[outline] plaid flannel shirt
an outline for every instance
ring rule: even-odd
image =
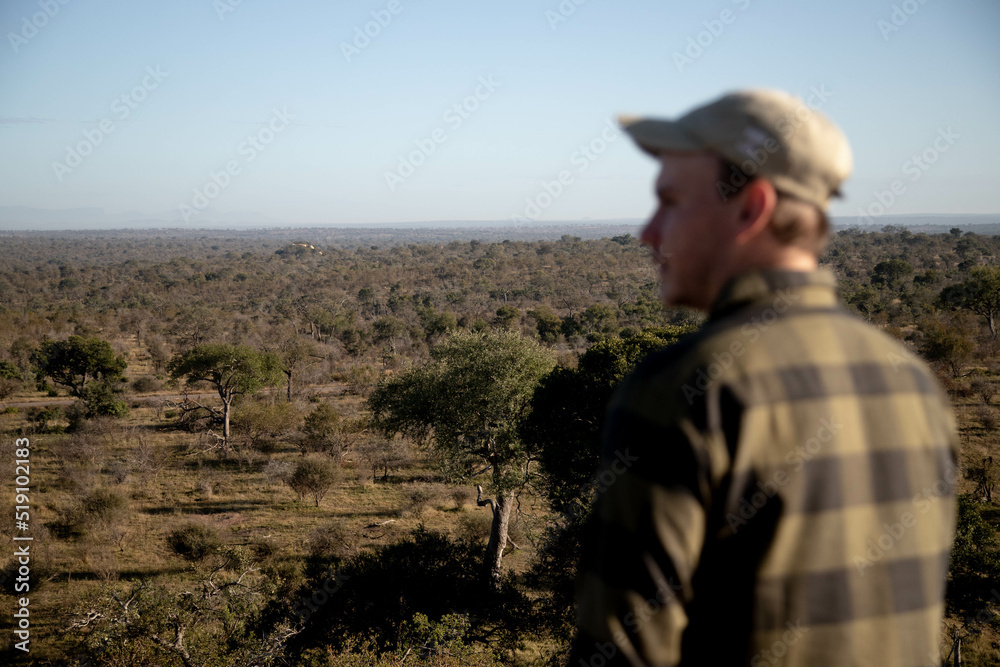
[[[738,276],[723,289],[703,330],[647,358],[620,386],[608,409],[597,498],[582,560],[578,594],[578,630],[570,661],[571,667],[624,665],[681,666],[774,665],[912,667],[937,665],[947,570],[955,530],[956,430],[950,403],[927,367],[895,341],[849,314],[839,305],[834,275],[824,269],[812,272],[760,271]]]

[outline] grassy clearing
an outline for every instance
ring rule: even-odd
[[[65,631],[86,601],[109,583],[150,579],[176,590],[190,584],[193,565],[167,547],[170,533],[194,522],[218,534],[223,544],[248,546],[285,569],[290,576],[299,576],[312,539],[321,530],[335,525],[348,538],[340,548],[354,552],[396,542],[419,526],[451,535],[487,540],[490,520],[489,508],[476,506],[475,481],[460,485],[443,483],[425,452],[415,451],[411,463],[390,472],[388,479],[373,480],[371,468],[349,451],[339,465],[339,479],[317,508],[309,497],[303,503],[287,484],[266,473],[270,462],[296,463],[303,457],[298,447],[290,441],[277,442],[267,454],[251,451],[230,459],[205,451],[212,443],[203,434],[180,431],[164,411],[140,403],[120,423],[106,423],[85,433],[29,434],[32,445],[32,533],[35,537],[31,596],[32,656],[35,660],[56,659],[70,654]],[[531,538],[545,516],[545,505],[537,498],[525,497],[511,536],[521,548],[510,550],[504,564],[515,570],[525,570],[531,562]],[[13,478],[13,443],[17,433],[31,428],[24,411],[0,414],[3,433],[3,474]],[[125,499],[125,508],[118,516],[98,517],[83,508],[98,490]],[[360,407],[360,397],[341,394],[330,401],[343,414],[355,414]],[[0,527],[8,540],[15,528],[6,512]]]

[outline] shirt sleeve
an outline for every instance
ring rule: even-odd
[[[609,411],[600,471],[596,476],[597,497],[584,542],[578,591],[578,632],[571,651],[570,665],[672,666],[680,663],[682,635],[689,622],[687,610],[693,599],[692,580],[706,539],[707,507],[713,486],[711,443],[690,418],[662,420],[633,407],[618,406]]]

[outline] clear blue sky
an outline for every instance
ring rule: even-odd
[[[231,216],[293,224],[509,219],[545,192],[542,185],[568,170],[571,179],[540,213],[538,220],[643,218],[652,206],[653,163],[605,125],[620,112],[672,116],[732,88],[772,87],[806,95],[815,87],[831,92],[821,109],[843,127],[854,147],[856,168],[832,214],[853,215],[899,178],[906,186],[887,213],[997,213],[996,161],[1000,154],[1000,3],[990,0],[794,2],[790,0],[713,0],[706,2],[567,0],[472,2],[453,0],[371,0],[344,2],[253,0],[4,0],[0,6],[0,206],[51,208],[101,207],[111,214],[182,218],[182,205],[191,206],[190,225]],[[953,141],[914,182],[905,161],[933,147],[939,131],[951,128]],[[386,172],[399,172],[399,156],[418,150],[417,141],[435,148],[411,174],[387,184]],[[373,11],[387,24],[362,48],[345,56],[344,49],[373,18]],[[194,197],[231,161],[237,170],[203,202]],[[701,33],[702,52],[680,67],[675,60]],[[88,153],[73,167],[66,150],[83,142]],[[577,150],[590,143],[604,151],[592,161]],[[448,110],[478,92],[463,114]]]

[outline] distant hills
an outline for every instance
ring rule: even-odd
[[[185,223],[177,210],[151,216],[138,211],[111,214],[98,207],[50,209],[16,206],[0,207],[0,231],[42,231],[131,230],[206,230],[217,231],[232,230],[309,228],[370,229],[438,229],[442,230],[516,228],[509,220],[486,221],[460,220],[395,223],[337,223],[304,225],[295,221],[274,220],[251,212],[206,212],[190,223]],[[983,234],[1000,234],[1000,214],[921,214],[917,215],[884,215],[875,219],[875,224],[857,225],[857,217],[833,217],[832,222],[836,229],[854,227],[868,231],[877,231],[888,225],[904,227],[915,232],[940,233],[955,227]],[[592,229],[621,228],[623,232],[637,229],[643,224],[643,219],[608,219],[610,220],[538,221],[519,229],[545,229],[549,234],[557,230]]]

